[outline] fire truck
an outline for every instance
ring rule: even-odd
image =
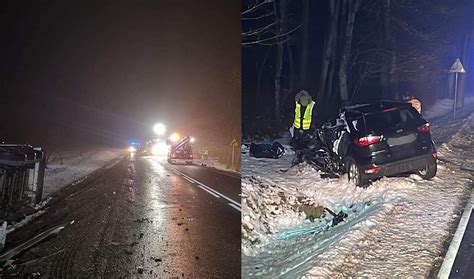
[[[169,146],[168,159],[168,163],[173,164],[183,163],[188,164],[193,164],[193,144],[195,140],[194,137],[188,136],[182,137],[181,136],[173,134],[168,141]]]

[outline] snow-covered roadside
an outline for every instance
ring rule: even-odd
[[[321,179],[318,172],[307,166],[292,169],[285,173],[278,170],[288,168],[294,154],[287,154],[278,160],[258,159],[243,155],[242,201],[243,264],[243,277],[261,276],[266,277],[341,277],[355,276],[382,277],[387,276],[418,277],[427,276],[434,266],[439,264],[444,252],[443,244],[450,236],[450,231],[459,213],[472,184],[472,174],[470,170],[474,170],[474,114],[466,118],[454,120],[444,117],[432,123],[434,137],[440,158],[437,177],[430,181],[424,181],[415,175],[384,178],[374,183],[367,189],[359,189],[348,183],[346,177],[333,180]],[[305,233],[315,228],[328,227],[323,223],[309,221],[299,209],[303,204],[326,206],[336,210],[344,208],[359,208],[353,212],[349,211],[348,221],[316,235]],[[425,115],[432,119],[443,115],[428,111]],[[463,115],[471,113],[472,107],[467,106]],[[296,233],[298,237],[286,238],[280,237]],[[434,105],[435,110],[449,105]]]
[[[219,170],[228,172],[240,175],[241,173],[237,171],[229,169],[228,169],[226,165],[219,162],[215,159],[206,159],[208,160],[200,159],[196,159],[192,161],[195,165],[199,165],[207,167],[212,168]]]
[[[43,209],[47,205],[51,198],[50,196],[66,186],[72,184],[78,183],[85,179],[88,175],[101,168],[109,166],[115,161],[125,155],[124,149],[101,148],[97,148],[92,150],[84,151],[61,152],[56,154],[48,165],[45,171],[43,194],[43,202],[34,206],[35,212],[25,217],[21,221],[11,223],[6,229],[7,234],[25,225],[45,212]],[[4,241],[4,237],[0,242]]]
[[[43,191],[43,198],[46,198],[69,184],[76,183],[86,178],[90,174],[98,169],[103,167],[110,163],[111,161],[124,155],[124,149],[100,148],[86,151],[63,152],[56,155],[52,158],[52,162],[49,163],[45,172],[44,186]]]

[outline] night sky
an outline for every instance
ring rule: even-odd
[[[133,137],[144,138],[151,135],[153,122],[164,122],[170,130],[176,130],[193,135],[205,141],[221,144],[229,138],[240,136],[240,1],[216,1],[101,1],[97,3],[81,1],[15,1],[3,2],[0,10],[2,42],[0,49],[2,62],[0,67],[1,79],[2,109],[3,122],[0,127],[0,134],[5,141],[27,141],[35,143],[43,143],[66,132],[71,141],[96,139],[100,143],[117,144]]]

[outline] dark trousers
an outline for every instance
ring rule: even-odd
[[[294,135],[290,143],[295,150],[295,157],[293,160],[292,166],[298,164],[304,161],[304,155],[309,151],[314,148],[317,142],[317,137],[316,132],[312,129],[308,130],[296,129],[294,131]]]

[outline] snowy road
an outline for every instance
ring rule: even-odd
[[[325,277],[374,277],[379,278],[388,276],[417,277],[433,276],[439,267],[473,183],[474,159],[474,115],[469,116],[471,112],[467,111],[454,121],[449,117],[440,117],[432,122],[433,134],[440,158],[438,174],[432,181],[424,181],[415,175],[400,176],[380,179],[367,189],[358,189],[347,182],[347,177],[331,180],[321,179],[318,172],[307,166],[291,169],[285,173],[278,171],[288,167],[294,154],[287,154],[279,160],[256,159],[244,154],[243,161],[242,211],[243,233],[243,278],[262,277],[266,278]],[[331,218],[311,223],[300,209],[303,205],[326,206],[337,210],[346,209],[349,215],[348,221],[331,228],[328,224]]]
[[[8,246],[12,247],[57,224],[74,221],[56,237],[39,244],[22,255],[17,261],[22,269],[21,274],[30,274],[37,272],[46,278],[92,278],[134,278],[143,274],[144,278],[240,278],[240,199],[236,198],[240,189],[240,178],[224,172],[217,173],[202,167],[192,166],[171,166],[157,158],[144,157],[122,160],[112,167],[100,170],[79,184],[67,187],[54,196],[44,214],[25,226],[9,235]]]

